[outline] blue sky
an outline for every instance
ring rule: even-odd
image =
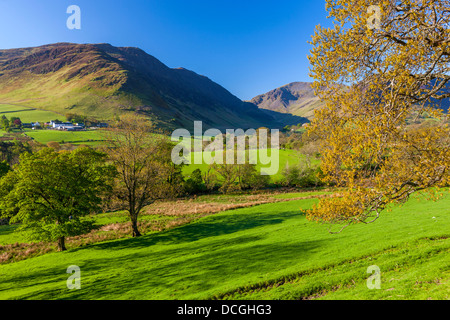
[[[325,1],[321,0],[239,0],[126,0],[105,1],[101,0],[0,0],[0,49],[36,46],[58,42],[91,43],[109,43],[116,46],[130,46],[139,47],[172,68],[183,67],[204,75],[223,86],[236,96],[244,100],[294,81],[310,81],[307,56],[311,48],[308,42],[317,24],[326,25],[330,23],[326,18]],[[81,30],[70,30],[65,26],[70,14],[65,13],[70,5],[78,5],[81,10]]]

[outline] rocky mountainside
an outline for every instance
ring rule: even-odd
[[[282,113],[286,113],[310,119],[313,117],[315,108],[319,108],[323,105],[315,95],[310,83],[302,82],[294,82],[281,87],[280,87],[254,98],[250,101],[262,109]]]
[[[277,119],[280,119],[280,114],[288,114],[307,118],[310,120],[313,118],[315,110],[323,106],[323,103],[315,95],[310,83],[300,82],[294,82],[253,98],[250,102],[256,105],[261,109],[266,111],[271,111],[271,115]],[[450,104],[450,99],[443,99],[441,100],[433,100],[431,103],[432,106],[448,112]],[[440,94],[450,92],[450,85],[441,90]]]

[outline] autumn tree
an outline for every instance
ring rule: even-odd
[[[132,231],[132,236],[137,237],[141,236],[138,226],[138,218],[143,208],[158,200],[176,195],[182,189],[180,167],[174,164],[171,159],[171,143],[167,137],[154,133],[155,128],[149,119],[129,114],[121,117],[107,132],[107,138],[109,142],[107,149],[110,160],[114,165],[119,173],[115,183],[113,195],[128,213],[131,221]]]
[[[106,154],[87,148],[78,149],[72,152],[57,152],[50,148],[45,148],[35,153],[25,153],[21,155],[19,164],[15,166],[13,171],[9,171],[0,181],[0,203],[1,213],[3,217],[11,218],[11,222],[21,222],[19,231],[24,231],[32,240],[57,241],[59,251],[66,251],[65,237],[78,235],[88,232],[93,228],[93,222],[84,217],[99,210],[101,201],[101,195],[111,188],[111,179],[114,174],[114,168],[106,164]]]
[[[10,122],[10,124],[15,126],[15,127],[20,129],[22,126],[22,122],[20,118],[18,117],[11,117]]]
[[[348,188],[342,197],[323,200],[307,214],[310,219],[338,224],[343,227],[359,222],[369,223],[375,220],[390,204],[407,201],[412,194],[422,190],[432,193],[438,188],[449,184],[450,144],[450,134],[445,112],[441,108],[450,97],[450,0],[409,0],[405,1],[383,0],[375,2],[364,0],[326,0],[326,7],[333,24],[331,28],[317,27],[311,43],[313,47],[309,58],[312,66],[311,75],[315,80],[314,89],[326,106],[317,112],[308,132],[317,136],[321,142],[322,170],[326,180]],[[409,129],[407,125],[407,120],[415,116],[425,116],[434,119],[434,127]]]

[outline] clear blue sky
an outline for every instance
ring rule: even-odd
[[[293,81],[309,81],[309,64],[307,58],[310,48],[309,41],[317,24],[328,25],[325,8],[325,1],[317,0],[140,0],[0,0],[0,49],[36,46],[58,42],[91,43],[109,43],[116,46],[130,46],[139,47],[172,68],[183,67],[204,75],[223,86],[239,98],[245,100]],[[65,26],[69,15],[65,12],[70,5],[78,5],[81,10],[81,30],[70,30]]]

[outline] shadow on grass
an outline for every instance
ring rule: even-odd
[[[64,273],[68,260],[60,261],[47,270],[42,266],[37,270],[15,275],[10,285],[16,284],[27,287],[37,286],[21,296],[21,299],[181,299],[194,299],[212,295],[228,290],[268,279],[278,272],[291,267],[295,264],[306,263],[323,244],[323,240],[292,242],[278,241],[268,242],[265,232],[239,233],[237,232],[281,224],[286,220],[300,217],[298,211],[283,212],[277,207],[276,212],[228,214],[221,214],[202,219],[194,223],[156,234],[151,234],[139,238],[107,242],[68,251],[69,254],[88,249],[87,253],[70,260],[72,264],[79,265],[82,273],[82,290],[67,290],[64,280],[56,287],[51,285],[54,280],[67,279],[68,275]],[[102,255],[99,249],[106,249],[109,254]],[[220,235],[233,235],[234,236],[213,238]]]
[[[205,218],[198,221],[159,233],[146,235],[140,237],[96,244],[91,248],[100,249],[123,249],[131,247],[137,248],[142,247],[147,247],[158,244],[179,244],[196,241],[210,237],[214,237],[222,235],[227,235],[241,231],[270,225],[281,224],[286,220],[299,217],[299,211],[289,211],[291,212],[263,213],[221,214]]]
[[[5,272],[5,275],[9,277],[2,277],[1,282],[0,293],[4,294],[10,288],[13,290],[17,289],[22,290],[26,290],[26,288],[35,288],[29,290],[34,292],[33,293],[19,299],[34,299],[34,296],[40,295],[39,290],[45,295],[49,293],[48,289],[41,289],[41,287],[50,286],[55,287],[55,285],[61,284],[61,291],[67,289],[66,285],[66,281],[69,276],[66,272],[68,266],[61,265],[63,266],[47,266],[36,271],[33,269],[19,275],[14,274],[13,278]],[[51,292],[50,295],[55,295],[55,292]],[[45,299],[54,299],[49,297],[48,297]]]
[[[9,235],[13,233],[18,227],[18,225],[4,225],[0,226],[0,237],[3,236]]]
[[[89,261],[83,269],[83,276],[91,276],[97,280],[85,286],[82,290],[67,292],[59,299],[191,299],[204,298],[228,290],[265,281],[269,279],[278,272],[302,261],[307,261],[316,249],[322,246],[321,241],[309,241],[287,245],[259,243],[251,237],[240,237],[240,242],[246,245],[229,247],[224,242],[220,246],[220,241],[209,243],[203,248],[203,252],[199,252],[199,246],[185,247],[175,254],[173,250],[155,253],[154,256],[144,252],[122,256],[120,258],[108,259],[99,258]],[[116,270],[111,274],[112,266],[122,266],[122,272]]]

